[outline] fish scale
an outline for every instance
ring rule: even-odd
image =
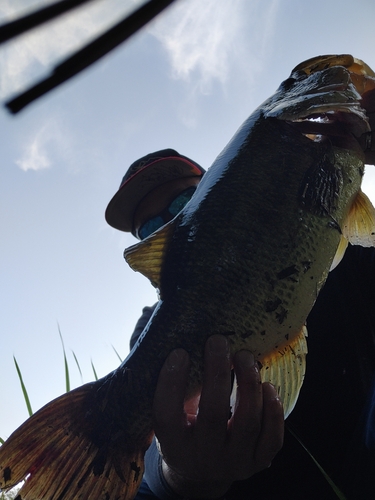
[[[257,165],[245,158],[241,159],[244,173],[237,174],[241,185],[236,185],[232,196],[227,191],[224,180],[221,186],[215,186],[212,191],[212,199],[219,199],[223,214],[231,212],[230,232],[235,240],[224,241],[220,227],[224,227],[224,232],[228,232],[225,227],[226,217],[222,221],[215,215],[216,207],[210,207],[209,201],[202,201],[201,210],[190,223],[200,228],[196,231],[194,248],[190,251],[182,245],[185,239],[176,231],[176,236],[169,248],[165,263],[169,280],[166,287],[174,296],[179,279],[184,282],[184,294],[193,293],[201,304],[199,310],[213,310],[212,316],[217,324],[210,330],[225,333],[227,322],[224,317],[229,313],[234,314],[236,321],[235,328],[231,327],[230,331],[256,330],[263,331],[266,325],[259,323],[259,312],[264,310],[263,302],[275,300],[279,295],[283,300],[288,289],[291,293],[295,286],[292,280],[277,280],[277,274],[299,261],[310,261],[314,260],[314,248],[309,251],[301,245],[314,247],[314,243],[319,234],[313,230],[312,221],[308,220],[292,225],[292,221],[296,212],[300,213],[300,219],[304,215],[298,199],[298,190],[306,171],[311,167],[311,154],[309,150],[300,163],[301,167],[298,177],[296,170],[292,168],[293,174],[288,189],[280,189],[280,184],[285,172],[275,162],[269,172],[274,181],[270,188],[265,191],[261,190]],[[221,292],[216,288],[220,282],[224,284],[223,293],[226,298],[226,307],[221,312],[217,305],[210,301],[211,296]],[[264,282],[264,273],[273,274],[266,284],[271,290],[278,287],[270,296],[260,295],[257,284]],[[267,122],[268,137],[278,137],[283,124],[275,120],[272,125]],[[337,230],[328,227],[327,232],[332,235],[332,259],[335,252],[340,236]],[[291,163],[285,150],[278,161],[286,165]],[[251,317],[239,312],[243,306],[253,311]],[[205,269],[209,280],[202,284],[201,268]],[[301,142],[301,135],[291,130],[295,145],[297,140]],[[267,197],[267,208],[262,202],[262,214],[258,214],[261,200]],[[304,139],[306,149],[315,147],[310,140]],[[209,214],[203,221],[198,221],[200,213]],[[269,180],[263,175],[263,186],[270,186]],[[233,161],[234,167],[238,172],[241,168],[238,161]],[[227,293],[235,283],[236,294]],[[182,225],[182,231],[188,231],[190,226]],[[294,257],[291,253],[293,247],[298,254]],[[259,130],[259,136],[264,138],[264,131]],[[183,255],[189,255],[189,260],[184,260]],[[249,144],[250,150],[258,145]],[[321,232],[321,223],[317,227]],[[285,256],[281,252],[283,245]],[[309,294],[315,296],[315,290]],[[185,335],[189,340],[192,335]],[[284,304],[286,310],[290,305]],[[225,204],[222,206],[225,193]],[[324,265],[329,268],[330,262]],[[241,182],[245,177],[247,182]],[[228,253],[228,245],[231,249]],[[161,283],[163,289],[163,277]]]
[[[337,169],[350,169],[351,181],[340,195],[342,200],[334,214],[317,215],[304,208],[301,196],[301,186],[308,172],[325,153],[326,147],[311,141],[290,126],[275,119],[263,121],[260,113],[258,121],[252,120],[245,124],[249,131],[249,139],[245,139],[246,148],[239,148],[239,154],[227,165],[224,155],[213,167],[214,175],[220,179],[208,190],[204,184],[198,188],[208,191],[192,215],[188,205],[174,222],[175,229],[163,262],[160,284],[162,301],[147,329],[145,338],[161,340],[160,331],[171,331],[175,347],[181,347],[189,351],[192,367],[189,389],[191,396],[198,391],[202,380],[203,358],[203,347],[208,337],[214,333],[227,334],[234,351],[244,348],[250,349],[263,365],[268,352],[275,349],[279,354],[300,333],[307,316],[327,275],[340,239],[340,232],[331,217],[338,223],[344,220],[351,197],[358,191],[362,177],[363,161],[357,154],[349,155],[333,154]],[[277,162],[268,162],[263,157],[255,159],[251,152],[259,149],[273,137],[273,147],[280,152]],[[292,267],[295,272],[280,278],[280,273]],[[227,177],[232,177],[232,189],[228,189]],[[231,236],[227,241],[228,223]],[[214,169],[224,171],[219,176]],[[141,356],[145,356],[146,343]],[[194,239],[188,237],[193,231]],[[167,353],[172,348],[166,345]],[[243,131],[237,133],[242,138]],[[321,240],[325,248],[321,250]],[[206,278],[202,279],[202,269]],[[278,244],[275,252],[275,240]]]

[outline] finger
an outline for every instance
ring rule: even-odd
[[[259,437],[256,453],[256,463],[259,470],[269,467],[274,457],[281,448],[283,444],[284,430],[284,413],[282,403],[274,386],[269,383],[262,383],[263,395],[263,413],[262,428]]]
[[[182,349],[176,349],[169,354],[160,372],[154,397],[153,410],[154,429],[156,435],[160,441],[167,444],[175,439],[177,435],[181,435],[186,423],[186,416],[184,410],[184,401],[189,372],[189,357],[187,352]]]
[[[233,362],[238,386],[237,389],[237,397],[235,411],[235,419],[240,426],[248,427],[249,422],[259,428],[263,406],[263,395],[259,370],[257,364],[255,364],[253,354],[249,351],[242,350],[236,353]]]
[[[211,451],[214,453],[214,448],[219,449],[225,440],[230,407],[229,404],[231,388],[230,351],[227,339],[221,335],[214,335],[208,339],[205,349],[205,359],[203,384],[196,424],[196,430],[197,440],[201,441],[203,450],[205,448],[204,443],[209,443]]]
[[[231,460],[231,464],[233,468],[233,473],[236,479],[245,479],[254,473],[255,452],[260,433],[262,426],[263,404],[263,393],[258,366],[254,362],[254,356],[248,351],[238,351],[234,358],[234,368],[238,384],[236,405],[234,413],[229,425],[230,439],[229,453],[233,456]]]

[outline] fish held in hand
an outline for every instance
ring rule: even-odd
[[[0,488],[9,488],[27,477],[18,498],[24,500],[101,500],[131,499],[135,496],[143,475],[143,456],[152,439],[152,403],[159,372],[168,354],[175,348],[184,348],[189,354],[192,365],[186,398],[197,395],[202,383],[204,345],[210,335],[219,333],[228,336],[232,354],[241,349],[250,350],[261,366],[262,380],[271,382],[277,387],[287,415],[293,410],[303,381],[307,348],[305,321],[330,270],[340,262],[348,242],[370,246],[375,245],[375,210],[361,190],[366,151],[371,145],[367,138],[372,132],[370,114],[374,111],[366,107],[375,90],[375,75],[367,65],[349,55],[316,57],[297,66],[274,94],[248,118],[207,172],[189,203],[175,219],[141,242],[125,251],[126,260],[133,269],[146,275],[160,291],[160,300],[153,315],[130,354],[120,367],[102,379],[78,388],[46,405],[16,430],[0,449]]]

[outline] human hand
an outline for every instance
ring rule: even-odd
[[[231,384],[231,363],[228,340],[223,336],[214,334],[206,343],[203,386],[199,403],[199,414],[196,413],[198,398],[183,407],[189,371],[189,355],[182,349],[177,349],[169,355],[160,373],[154,400],[154,427],[163,458],[163,473],[166,480],[173,490],[178,494],[192,498],[216,498],[225,494],[233,481],[247,479],[255,473],[269,466],[273,458],[282,446],[284,422],[282,405],[273,386],[267,383],[261,383],[258,368],[254,361],[253,355],[248,351],[240,351],[234,356],[233,365],[238,384],[236,405],[233,414],[229,420]]]

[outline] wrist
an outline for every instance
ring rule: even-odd
[[[227,481],[218,481],[213,480],[209,481],[205,480],[197,480],[183,476],[170,467],[163,459],[162,462],[162,473],[166,482],[175,493],[183,498],[196,499],[215,499],[217,500],[222,499],[225,494],[231,486],[231,482]]]

